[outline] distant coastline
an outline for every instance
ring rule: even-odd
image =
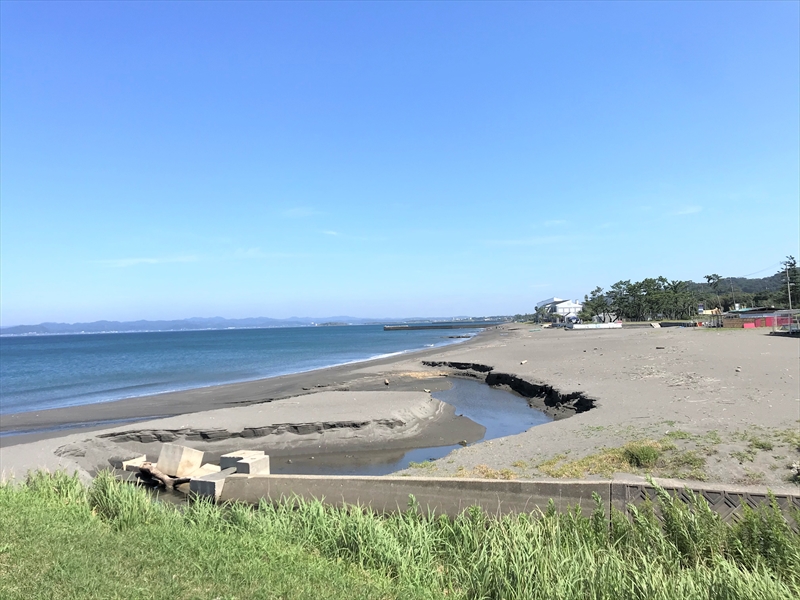
[[[478,325],[484,322],[503,320],[509,320],[509,317],[468,317],[464,316],[442,317],[385,318],[375,319],[344,316],[335,316],[322,318],[292,317],[288,319],[277,319],[265,317],[230,319],[221,317],[180,319],[176,320],[99,321],[76,323],[61,323],[49,322],[33,325],[21,325],[0,327],[0,337],[38,335],[98,334],[105,333],[140,333],[219,330],[232,329],[256,329],[298,327],[378,325],[404,323],[408,324],[425,323],[437,323],[453,321],[472,321]]]

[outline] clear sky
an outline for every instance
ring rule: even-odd
[[[579,298],[596,286],[651,276],[700,280],[704,274],[770,276],[787,254],[800,255],[800,5],[796,2],[327,3],[4,2],[0,3],[0,318],[4,326],[45,321],[129,320],[205,316],[413,316],[510,314],[531,311],[540,298]]]

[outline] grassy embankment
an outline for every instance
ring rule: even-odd
[[[793,533],[775,505],[747,513],[739,525],[725,525],[700,500],[690,509],[662,494],[658,502],[665,519],[661,525],[649,508],[631,511],[631,519],[614,513],[610,525],[600,505],[591,517],[554,512],[495,519],[473,509],[456,520],[426,516],[413,509],[401,514],[379,516],[357,508],[339,509],[316,503],[290,502],[253,508],[242,505],[220,507],[201,501],[182,508],[152,501],[145,492],[102,473],[89,489],[67,476],[35,474],[23,486],[0,485],[0,598],[493,598],[760,599],[800,597],[800,535]]]

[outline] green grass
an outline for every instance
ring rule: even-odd
[[[67,476],[38,474],[21,487],[0,486],[0,598],[316,598],[611,599],[785,599],[800,597],[800,536],[792,532],[775,503],[755,511],[747,509],[737,525],[723,524],[700,497],[688,506],[659,490],[657,504],[630,509],[629,515],[613,512],[610,523],[598,497],[595,512],[587,517],[577,512],[557,513],[553,506],[544,513],[494,517],[473,508],[455,520],[423,514],[413,505],[405,512],[382,516],[358,507],[339,508],[297,500],[251,507],[240,505],[218,506],[201,501],[182,508],[150,501],[145,492],[101,474],[88,490]]]
[[[557,455],[536,465],[536,469],[547,476],[559,478],[579,478],[592,474],[610,477],[616,472],[636,472],[640,470],[662,476],[686,479],[705,480],[706,476],[704,471],[705,459],[694,451],[678,450],[670,439],[660,441],[648,440],[631,441],[619,448],[604,448],[600,452],[570,461],[566,454]]]
[[[638,468],[653,468],[661,454],[661,450],[653,445],[641,444],[628,444],[623,450],[623,455],[626,461],[632,466]]]
[[[433,461],[428,460],[420,462],[409,461],[409,468],[417,469],[421,469],[436,470],[438,465]]]
[[[680,479],[691,479],[703,481],[707,478],[705,472],[706,458],[694,450],[676,450],[666,455],[660,468],[660,475],[671,478]]]
[[[205,598],[234,599],[257,598],[392,598],[400,595],[388,578],[337,559],[322,556],[284,538],[242,534],[236,527],[222,519],[220,509],[206,503],[197,503],[182,513],[170,505],[155,502],[142,490],[101,476],[88,491],[73,478],[37,475],[19,490],[4,485],[0,492],[0,599],[58,598],[62,599],[121,598],[161,599]]]

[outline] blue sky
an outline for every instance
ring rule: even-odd
[[[542,297],[581,297],[597,285],[651,276],[699,280],[706,274],[767,276],[787,254],[800,254],[800,4],[793,2],[723,3],[137,3],[1,2],[0,7],[0,319],[4,326],[45,321],[127,320],[208,316],[421,316],[528,312]]]

